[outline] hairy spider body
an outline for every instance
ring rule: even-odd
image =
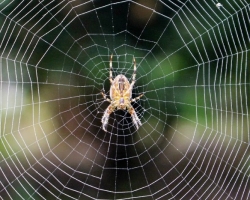
[[[132,96],[132,90],[135,83],[136,71],[136,65],[135,58],[133,59],[134,65],[134,71],[132,76],[132,80],[131,85],[129,82],[126,76],[125,76],[121,74],[116,76],[114,80],[112,78],[112,56],[111,54],[110,61],[110,76],[109,78],[111,86],[110,89],[110,99],[106,97],[105,93],[101,92],[103,96],[106,101],[110,102],[110,104],[105,111],[102,118],[102,127],[104,131],[108,131],[106,129],[108,122],[110,114],[116,110],[126,110],[126,108],[131,115],[133,122],[137,129],[142,125],[131,103],[141,98],[142,94],[139,96],[131,100]]]

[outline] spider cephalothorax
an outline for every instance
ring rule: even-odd
[[[114,80],[112,78],[112,58],[113,56],[111,54],[110,61],[110,76],[109,78],[111,86],[110,89],[110,99],[106,97],[105,93],[101,92],[105,100],[106,100],[111,103],[110,104],[105,111],[102,118],[102,127],[104,131],[108,131],[106,129],[108,123],[109,117],[109,115],[117,109],[118,110],[126,110],[126,108],[131,115],[133,122],[137,129],[142,125],[131,103],[141,98],[142,94],[137,97],[133,99],[132,98],[132,90],[135,83],[136,71],[136,63],[135,58],[133,58],[134,66],[134,71],[132,77],[132,81],[130,84],[129,82],[126,76],[125,76],[121,74],[116,76]]]

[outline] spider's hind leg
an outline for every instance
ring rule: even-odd
[[[101,120],[102,124],[102,129],[106,132],[107,131],[107,127],[110,114],[114,111],[114,107],[113,109],[112,104],[110,104],[104,112],[104,113]]]
[[[128,111],[131,115],[133,123],[136,127],[137,131],[139,128],[139,126],[143,125],[142,124],[135,111],[133,107],[131,106],[129,106],[128,109]]]

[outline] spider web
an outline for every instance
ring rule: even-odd
[[[249,75],[250,25],[250,5],[245,1],[237,0],[219,1],[168,1],[164,0],[136,1],[93,0],[89,1],[16,1],[6,0],[0,2],[0,62],[1,72],[0,131],[0,199],[245,199],[249,198],[249,175],[250,171],[249,146],[250,121],[249,117],[250,81]],[[136,82],[133,89],[132,99],[144,93],[142,98],[131,104],[143,124],[137,131],[128,112],[119,110],[110,115],[106,133],[102,129],[101,118],[109,103],[103,99],[100,90],[104,90],[109,99],[109,59],[113,53],[113,77],[123,73],[131,82],[133,71],[133,56],[136,60],[137,66]]]

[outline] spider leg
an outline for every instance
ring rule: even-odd
[[[110,102],[112,101],[108,98],[107,97],[105,93],[104,94],[104,90],[102,90],[101,93],[103,96],[103,97],[106,101]]]
[[[140,120],[137,115],[133,107],[131,106],[133,105],[129,105],[128,107],[128,111],[131,115],[133,123],[136,127],[137,130],[140,128],[138,127],[142,125]]]
[[[112,72],[113,68],[112,67],[112,62],[113,54],[111,54],[109,66],[110,68],[109,73],[110,71],[110,75],[109,79],[111,84],[113,83],[113,79]]]
[[[113,108],[112,104],[110,104],[105,111],[103,115],[101,120],[102,124],[102,128],[106,133],[107,130],[106,129],[107,127],[110,114],[114,111],[114,106]]]
[[[131,90],[132,89],[135,83],[136,73],[136,61],[134,57],[133,56],[134,70],[132,77],[132,81],[130,85]]]
[[[138,97],[131,99],[131,102],[134,102],[142,97],[144,94],[143,93],[138,96]]]

